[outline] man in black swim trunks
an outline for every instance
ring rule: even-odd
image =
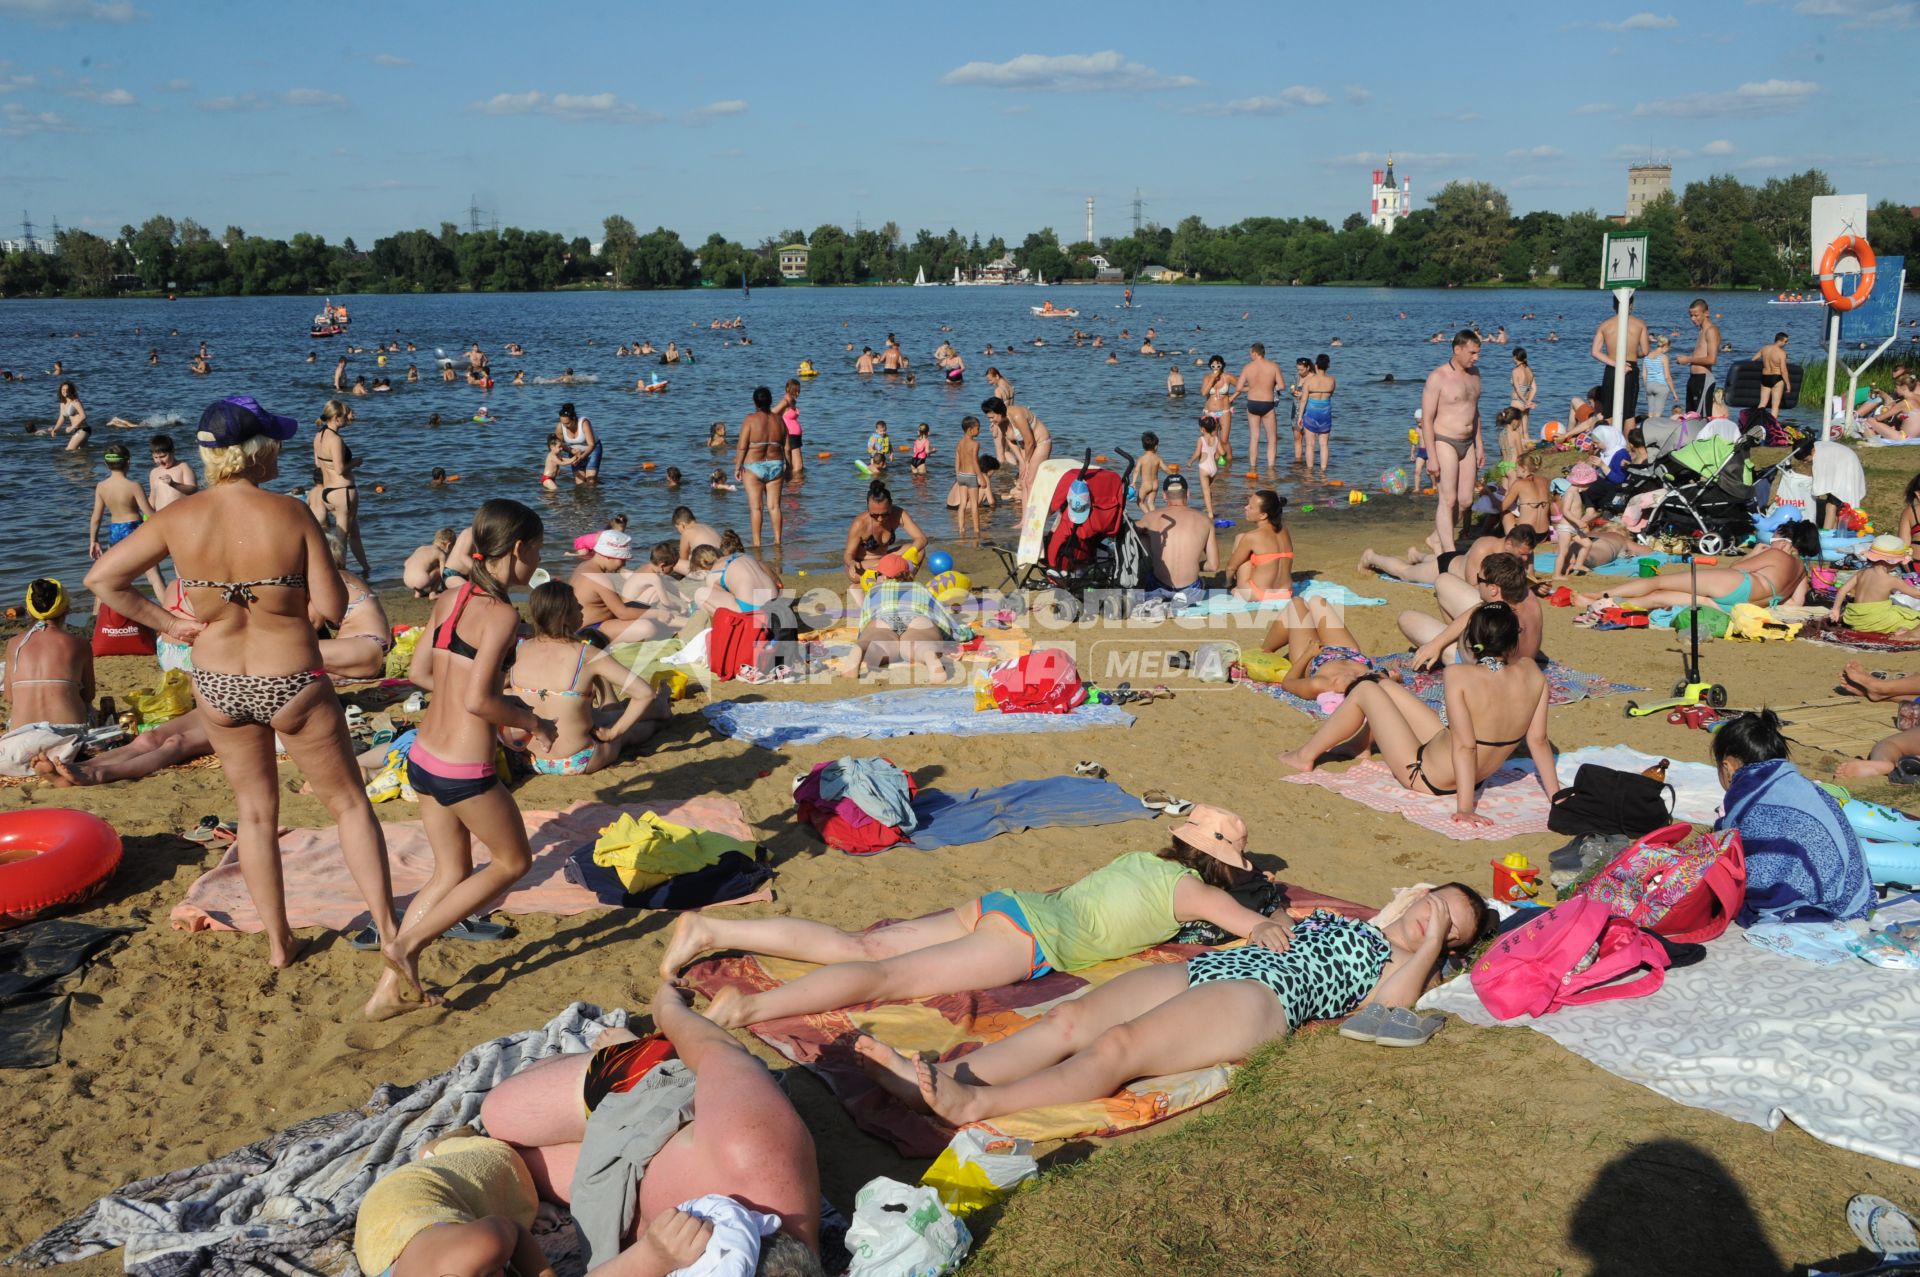
[[[1700,334],[1691,354],[1677,357],[1673,362],[1690,370],[1685,389],[1685,410],[1689,412],[1704,412],[1707,390],[1713,384],[1715,368],[1722,340],[1720,330],[1712,320],[1710,307],[1704,299],[1695,298],[1688,308],[1689,318]]]
[[[1249,434],[1248,461],[1257,461],[1259,439],[1264,431],[1267,454],[1267,469],[1271,472],[1275,465],[1276,430],[1275,413],[1279,399],[1287,388],[1281,368],[1266,357],[1264,344],[1256,342],[1249,346],[1250,358],[1239,373],[1240,390],[1245,394]]]
[[[1603,365],[1600,402],[1601,410],[1611,418],[1613,411],[1616,376],[1624,376],[1621,420],[1610,422],[1623,432],[1637,425],[1640,390],[1639,362],[1650,353],[1650,341],[1644,320],[1632,314],[1630,301],[1625,350],[1616,352],[1613,347],[1618,335],[1618,315],[1620,303],[1617,295],[1612,302],[1615,315],[1603,320],[1596,330],[1591,350],[1592,356]]]
[[[1754,357],[1761,362],[1761,392],[1757,407],[1777,417],[1783,404],[1785,395],[1790,388],[1790,369],[1787,359],[1786,344],[1790,336],[1784,332],[1777,332],[1773,342],[1760,348]]]

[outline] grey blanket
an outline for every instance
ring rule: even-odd
[[[298,1277],[338,1274],[359,1277],[352,1250],[356,1211],[376,1178],[406,1163],[420,1144],[477,1119],[484,1096],[493,1086],[542,1057],[584,1050],[601,1029],[625,1024],[625,1013],[575,1002],[543,1027],[494,1039],[469,1050],[450,1070],[414,1085],[382,1084],[361,1108],[317,1116],[200,1166],[179,1169],[127,1185],[50,1230],[6,1262],[24,1267],[48,1267],[125,1247],[125,1270],[136,1277],[256,1277],[263,1272]],[[544,1206],[535,1232],[560,1274],[584,1271],[571,1219]]]

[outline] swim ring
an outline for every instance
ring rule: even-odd
[[[1881,842],[1862,838],[1861,845],[1872,880],[1876,885],[1896,883],[1906,886],[1920,886],[1920,845],[1904,842]]]
[[[90,813],[59,807],[0,814],[0,928],[18,924],[58,905],[82,901],[93,895],[116,869],[122,857],[122,842],[112,825]]]

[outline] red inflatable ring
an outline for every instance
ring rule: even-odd
[[[1827,248],[1820,264],[1819,275],[1822,293],[1829,305],[1836,311],[1849,311],[1865,303],[1871,295],[1877,274],[1876,257],[1867,241],[1862,236],[1842,235],[1833,240]],[[1853,294],[1841,294],[1836,280],[1836,269],[1840,258],[1850,253],[1857,258],[1859,265],[1859,281]]]
[[[26,921],[55,906],[85,900],[97,891],[120,864],[123,844],[113,826],[91,813],[71,809],[51,808],[0,814],[0,928]]]

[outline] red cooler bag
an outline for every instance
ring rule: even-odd
[[[1002,713],[1069,713],[1087,699],[1072,656],[1060,649],[1040,649],[996,666],[990,672],[991,689],[995,704]]]

